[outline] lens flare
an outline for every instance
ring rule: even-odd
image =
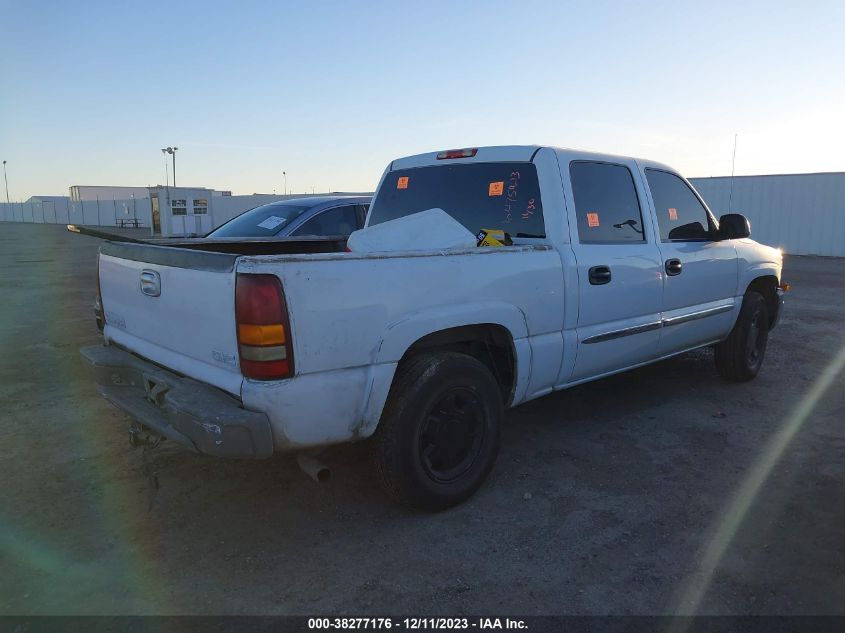
[[[772,436],[722,512],[715,533],[702,551],[697,569],[683,584],[670,611],[674,615],[694,615],[698,613],[702,601],[711,583],[715,571],[761,489],[796,435],[804,425],[813,411],[845,367],[845,346],[843,346],[786,419],[778,432]],[[683,631],[690,622],[681,617],[669,629],[673,631]]]

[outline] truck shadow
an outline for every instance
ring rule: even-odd
[[[554,465],[557,455],[566,462],[579,453],[584,460],[613,447],[613,441],[631,440],[642,434],[642,442],[658,430],[669,433],[677,432],[685,417],[694,413],[699,417],[727,416],[717,405],[735,387],[721,381],[714,372],[710,350],[703,350],[546,396],[508,411],[499,461],[481,496],[496,494],[502,481],[521,476],[519,463],[538,458],[547,465]],[[216,511],[196,492],[211,493],[230,510],[248,513],[260,508],[263,513],[278,508],[317,513],[406,516],[416,514],[396,506],[381,493],[371,472],[368,442],[329,448],[320,457],[332,470],[331,480],[323,485],[312,481],[299,469],[291,455],[281,455],[265,461],[232,461],[193,455],[172,446],[148,453],[142,461],[145,476],[155,477],[151,512],[174,510],[169,503],[175,503],[187,513]],[[704,396],[703,407],[695,405],[694,396]],[[708,441],[700,435],[698,443]]]

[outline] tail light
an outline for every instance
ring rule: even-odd
[[[466,148],[462,149],[456,149],[439,152],[436,156],[437,160],[449,159],[468,158],[476,156],[478,149],[476,148]]]
[[[100,268],[99,253],[97,258],[96,281],[96,295],[94,305],[94,310],[96,322],[99,331],[103,332],[104,328],[105,320],[103,308],[99,274],[100,274]]]
[[[293,376],[293,350],[290,338],[290,330],[287,308],[283,290],[279,278],[273,275],[257,274],[238,274],[236,282],[236,317],[241,371],[245,377],[260,380],[275,380]]]

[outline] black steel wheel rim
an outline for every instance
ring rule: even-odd
[[[762,359],[765,336],[765,325],[762,318],[763,316],[762,311],[758,309],[754,313],[750,322],[746,344],[746,351],[748,363],[751,367],[755,367]]]
[[[419,437],[419,453],[422,466],[427,475],[433,480],[439,483],[450,483],[459,479],[469,471],[479,455],[484,442],[486,427],[484,409],[476,394],[468,388],[456,387],[444,392],[425,415]]]

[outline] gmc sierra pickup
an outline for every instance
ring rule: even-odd
[[[137,428],[213,456],[261,458],[369,438],[378,477],[393,497],[425,509],[441,509],[464,501],[480,487],[497,457],[504,409],[565,388],[705,346],[715,346],[716,369],[727,380],[745,381],[756,377],[782,305],[781,251],[751,241],[749,222],[737,213],[715,218],[691,185],[673,169],[653,161],[548,147],[506,146],[429,153],[394,160],[382,176],[363,230],[438,208],[472,232],[502,229],[512,238],[499,246],[349,252],[334,240],[265,242],[206,240],[160,244],[107,242],[100,248],[97,317],[105,344],[82,349],[102,396],[137,419]]]

